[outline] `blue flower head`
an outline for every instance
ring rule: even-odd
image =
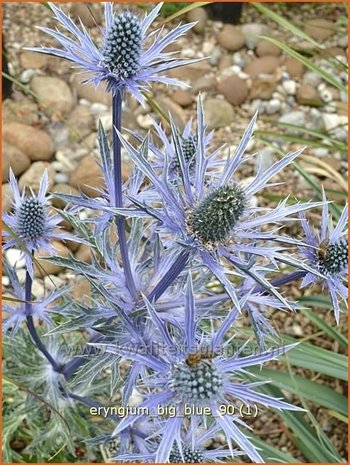
[[[143,346],[116,347],[112,344],[104,344],[107,353],[121,354],[126,358],[135,362],[132,377],[135,382],[138,372],[140,379],[140,392],[146,391],[145,399],[139,406],[149,408],[156,415],[158,405],[167,406],[172,405],[176,407],[176,416],[166,420],[162,428],[162,438],[155,456],[155,462],[165,462],[169,459],[175,439],[179,437],[188,418],[183,418],[185,405],[207,407],[211,409],[214,424],[225,433],[230,449],[232,438],[250,458],[258,462],[262,460],[256,449],[234,423],[240,420],[236,415],[233,422],[231,416],[220,413],[220,406],[240,402],[249,405],[257,403],[270,407],[280,409],[297,410],[301,409],[284,401],[260,393],[255,390],[261,383],[247,383],[241,376],[245,368],[259,365],[278,357],[294,347],[294,345],[267,350],[260,353],[240,357],[245,346],[232,352],[232,337],[227,336],[239,314],[236,309],[232,309],[224,319],[217,331],[209,331],[201,327],[201,320],[197,318],[191,277],[189,277],[186,285],[185,304],[185,323],[171,330],[160,318],[156,308],[145,298],[150,320],[154,328],[151,340],[159,344],[158,348]],[[113,434],[119,434],[144,415],[127,416],[120,422]],[[197,420],[205,423],[206,416],[197,415]],[[245,303],[243,298],[242,307]]]
[[[254,267],[257,258],[264,259],[277,267],[277,262],[287,263],[291,266],[311,272],[318,273],[305,264],[284,253],[287,245],[299,245],[297,240],[277,233],[283,223],[293,219],[293,215],[323,203],[298,203],[287,205],[287,199],[281,201],[277,207],[272,209],[252,206],[252,199],[255,194],[268,186],[271,179],[292,163],[302,150],[288,154],[265,171],[259,166],[256,176],[249,184],[240,182],[233,178],[237,171],[248,159],[244,154],[253,132],[256,116],[250,122],[233,156],[229,154],[226,161],[219,160],[220,153],[217,149],[213,154],[207,152],[204,116],[200,100],[197,112],[197,136],[195,160],[186,160],[185,153],[179,133],[172,122],[172,143],[169,150],[162,158],[163,163],[158,172],[158,163],[152,163],[120,135],[122,143],[137,166],[150,180],[159,199],[152,203],[148,201],[149,195],[143,197],[141,192],[134,201],[138,209],[118,209],[120,213],[126,216],[151,216],[157,223],[157,228],[165,244],[171,246],[176,236],[175,245],[191,259],[197,260],[211,271],[221,283],[237,307],[239,307],[239,300],[222,264],[222,259],[231,264],[243,276],[252,278],[281,301],[288,308],[292,308],[281,295]],[[174,149],[180,166],[180,174],[176,176],[176,183],[169,170],[169,160],[174,159]],[[263,230],[267,225],[271,226],[269,231]],[[164,141],[164,135],[160,132],[159,137]],[[149,150],[154,151],[152,144]],[[144,141],[143,146],[148,144]]]
[[[22,250],[25,259],[28,272],[33,276],[33,266],[32,255],[40,249],[45,250],[52,254],[55,250],[51,242],[54,240],[74,240],[79,241],[79,239],[66,232],[60,231],[59,224],[62,220],[61,216],[57,214],[50,214],[48,201],[51,197],[47,195],[48,181],[48,174],[46,169],[41,179],[38,194],[31,193],[31,195],[26,195],[24,188],[21,195],[16,179],[10,168],[10,184],[14,200],[14,212],[9,214],[4,212],[3,217],[4,222],[12,231],[3,230],[3,235],[5,239],[4,250],[24,246]],[[17,236],[13,238],[13,233]]]
[[[174,57],[172,52],[165,52],[164,49],[192,28],[193,23],[178,26],[164,35],[158,30],[149,33],[148,29],[160,11],[162,3],[158,4],[143,20],[131,12],[126,12],[115,14],[113,10],[113,3],[105,3],[105,27],[100,45],[95,43],[82,23],[79,28],[72,19],[53,3],[49,3],[50,7],[55,14],[55,18],[73,39],[56,30],[42,27],[38,28],[53,37],[59,42],[62,48],[47,47],[31,48],[31,50],[64,58],[78,65],[84,72],[89,73],[84,82],[92,82],[96,87],[102,82],[107,82],[107,89],[113,93],[126,90],[143,104],[144,98],[141,93],[151,82],[159,82],[174,85],[184,85],[180,81],[166,77],[161,73],[198,60],[185,60]]]
[[[348,290],[346,284],[348,273],[348,243],[347,232],[348,206],[346,205],[342,212],[337,224],[334,228],[329,217],[329,212],[327,200],[324,191],[323,196],[324,203],[322,213],[321,227],[320,230],[313,229],[304,215],[301,215],[302,225],[305,235],[305,243],[310,247],[301,247],[300,249],[304,257],[307,259],[309,266],[321,273],[321,276],[317,276],[312,272],[307,273],[302,282],[302,287],[318,282],[327,287],[331,297],[336,321],[339,323],[340,311],[339,300],[338,295],[347,307]]]

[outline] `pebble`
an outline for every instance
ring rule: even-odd
[[[82,3],[72,3],[69,10],[72,17],[81,20],[84,25],[88,28],[96,27],[96,24],[101,24],[102,19],[103,15],[101,10],[100,5],[96,4],[90,2],[90,3],[86,4]]]
[[[281,50],[279,47],[272,43],[266,40],[260,40],[257,45],[255,51],[255,52],[258,57],[269,56],[275,56],[277,57],[281,55]]]
[[[25,69],[20,75],[20,79],[19,77],[20,82],[25,83],[23,84],[28,84],[36,73],[36,71],[32,69]]]
[[[69,183],[73,188],[80,189],[84,193],[92,197],[96,197],[100,196],[100,195],[96,188],[102,188],[105,186],[101,170],[94,156],[85,156],[71,174],[70,176]]]
[[[63,183],[57,183],[52,189],[52,193],[61,193],[66,194],[79,195],[79,190],[74,188],[75,187],[70,186],[65,182]],[[54,196],[53,195],[52,201],[52,205],[57,208],[63,209],[67,205],[66,201],[61,199]]]
[[[21,175],[30,165],[30,161],[29,157],[16,147],[11,145],[4,141],[2,149],[2,182],[7,182],[9,175],[9,168],[11,167],[13,172],[15,176]]]
[[[313,151],[314,155],[321,158],[327,156],[329,152],[328,149],[320,147],[313,149]]]
[[[222,30],[218,35],[217,39],[219,44],[225,49],[232,52],[236,51],[240,49],[244,46],[245,42],[245,37],[240,30],[236,27],[230,24],[225,24]]]
[[[5,251],[4,253],[10,267],[18,269],[25,268],[25,259],[21,258],[22,252],[18,249],[12,248],[10,249]]]
[[[83,105],[77,105],[70,114],[67,120],[67,124],[70,134],[70,140],[80,140],[90,134],[94,127],[94,119],[89,108]]]
[[[111,112],[108,113],[100,116],[98,120],[96,120],[96,129],[98,129],[99,123],[100,121],[103,127],[106,132],[111,130],[113,126],[113,120]]]
[[[244,69],[244,72],[248,74],[253,78],[257,77],[262,74],[274,74],[276,70],[279,66],[280,62],[279,58],[274,56],[267,56],[253,59]]]
[[[326,131],[330,131],[330,130],[335,128],[339,126],[340,124],[340,118],[337,114],[329,113],[324,113],[323,112],[322,117]]]
[[[183,107],[187,107],[193,103],[194,99],[194,98],[191,92],[180,89],[178,89],[172,94],[172,98],[174,101],[176,103]]]
[[[28,125],[12,122],[3,125],[3,140],[18,148],[29,157],[32,161],[43,160],[50,160],[54,153],[54,145],[51,137],[46,132]]]
[[[232,105],[224,100],[220,100],[216,98],[211,98],[204,101],[204,110],[208,127],[208,129],[217,129],[228,125],[233,122],[234,118],[234,111]]]
[[[230,103],[235,106],[241,105],[246,99],[248,95],[248,89],[247,85],[245,81],[236,76],[230,76],[218,83],[217,89],[220,93],[224,95],[225,99]]]
[[[65,115],[70,112],[74,104],[74,98],[69,86],[64,80],[57,77],[45,76],[34,76],[31,82],[31,88],[36,94],[44,112],[47,116],[51,117],[53,113],[59,112],[60,114]]]
[[[6,276],[2,276],[2,286],[6,287],[10,285],[10,281],[8,277]]]
[[[331,91],[327,89],[322,89],[320,92],[320,98],[326,103],[328,103],[332,101],[333,100],[333,96]]]
[[[12,208],[13,202],[13,196],[11,187],[9,183],[4,183],[6,184],[2,184],[2,208],[3,212],[10,212]]]
[[[303,74],[305,71],[305,67],[301,62],[296,59],[292,57],[286,57],[285,62],[284,60],[284,65],[290,77],[299,79]]]
[[[276,99],[272,99],[266,103],[266,113],[269,114],[273,114],[277,112],[281,109],[281,104],[280,100]]]
[[[151,128],[153,124],[153,120],[151,116],[147,114],[148,115],[141,115],[143,114],[136,116],[136,120],[139,126],[142,128],[147,130]]]
[[[305,23],[304,28],[305,33],[317,40],[322,41],[326,40],[334,34],[336,30],[336,24],[331,21],[321,18],[317,18],[308,21]]]
[[[111,93],[107,92],[104,84],[102,83],[97,87],[90,83],[85,84],[81,82],[82,77],[81,74],[73,74],[71,78],[72,84],[76,91],[79,98],[82,98],[90,102],[101,103],[109,107],[112,103],[112,97]],[[88,78],[90,76],[84,73],[84,78]]]
[[[56,173],[55,177],[54,179],[55,183],[59,184],[63,184],[68,182],[69,180],[69,178],[67,174],[61,173]]]
[[[98,103],[92,103],[90,107],[91,114],[95,116],[98,115],[102,114],[100,113],[105,113],[109,111],[108,106],[104,105],[106,104]],[[87,105],[90,105],[89,102],[85,101],[89,104]],[[81,101],[78,103],[82,104]]]
[[[83,262],[88,263],[92,263],[91,255],[90,250],[90,246],[89,246],[85,244],[81,244],[78,249],[75,255],[77,259]]]
[[[253,80],[252,86],[250,90],[250,99],[258,99],[269,100],[272,96],[276,88],[276,79],[269,77],[271,78],[257,78]]]
[[[304,74],[303,79],[303,84],[306,84],[316,87],[320,84],[322,79],[319,74],[316,73],[312,71],[308,71]]]
[[[188,22],[194,22],[198,23],[193,26],[193,29],[195,33],[201,34],[205,31],[206,23],[207,25],[208,16],[207,11],[203,8],[199,7],[194,9],[187,13],[187,18]]]
[[[304,105],[314,106],[318,106],[322,105],[322,102],[320,96],[318,92],[314,87],[307,84],[302,84],[297,90],[296,95],[296,99],[299,104]]]
[[[287,95],[295,95],[296,91],[296,82],[293,80],[285,80],[282,82],[282,86],[284,90]]]
[[[248,49],[252,50],[256,47],[257,43],[261,40],[258,36],[261,35],[265,35],[268,33],[268,29],[266,25],[257,23],[248,23],[250,24],[245,24],[241,26],[241,31],[242,33],[245,37],[245,42]]]
[[[20,190],[29,187],[36,193],[39,191],[40,183],[42,177],[45,169],[47,169],[48,175],[48,190],[50,191],[54,185],[55,171],[51,164],[47,162],[38,161],[31,164],[29,168],[19,179],[18,185]]]
[[[348,47],[348,37],[346,34],[344,35],[338,39],[337,45],[342,48],[344,48],[344,49]]]
[[[234,64],[237,65],[241,68],[243,68],[245,65],[246,64],[244,58],[243,58],[241,53],[240,52],[236,52],[235,54],[234,52],[232,59]]]
[[[48,262],[50,261],[40,259],[39,257],[48,257],[49,253],[44,250],[39,250],[36,255],[37,260],[40,266],[34,265],[34,273],[36,277],[44,277],[50,275],[55,275],[63,271],[62,267],[55,264]],[[53,241],[52,244],[55,250],[54,256],[57,256],[67,258],[69,257],[69,249],[60,242],[56,241]]]
[[[6,121],[6,123],[12,122],[16,122],[25,124],[30,125],[36,125],[39,121],[39,112],[38,105],[34,102],[33,102],[28,99],[24,98],[18,101],[14,101],[7,98],[3,103],[3,121]]]
[[[220,53],[220,51],[217,47],[216,50],[215,47],[214,43],[207,41],[205,41],[202,46],[202,50],[204,54],[205,55],[209,55],[213,53],[214,49],[217,51]]]
[[[25,52],[21,53],[20,58],[20,64],[22,68],[27,69],[37,69],[44,68],[47,64],[48,60],[48,56],[44,54],[41,53],[25,51]]]
[[[305,115],[303,111],[292,111],[290,112],[285,114],[280,117],[278,121],[284,123],[301,126],[305,126]],[[291,134],[295,134],[295,131],[292,129],[287,129],[287,132]]]
[[[210,54],[209,55],[209,62],[211,66],[217,66],[220,60],[221,56],[221,52],[219,48],[215,48],[213,52]]]
[[[32,292],[34,296],[38,299],[40,299],[44,297],[47,290],[46,287],[43,282],[39,282],[39,280],[35,279],[34,280],[32,284]]]

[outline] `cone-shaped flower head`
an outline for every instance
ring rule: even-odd
[[[88,74],[83,82],[93,82],[96,87],[103,81],[107,83],[107,89],[113,93],[127,90],[143,104],[144,98],[141,92],[152,82],[160,82],[173,85],[184,85],[180,81],[164,76],[164,72],[177,67],[197,61],[198,60],[186,60],[174,57],[173,52],[165,52],[164,49],[188,31],[194,24],[179,25],[165,34],[160,29],[149,33],[148,30],[151,24],[157,16],[162,6],[161,2],[143,19],[128,11],[117,14],[113,12],[113,3],[105,3],[105,25],[102,38],[95,43],[82,23],[79,28],[71,18],[53,3],[49,3],[55,17],[62,27],[68,32],[67,36],[55,29],[40,27],[39,29],[56,39],[62,48],[49,47],[31,48],[31,50],[64,58],[72,62]]]
[[[318,282],[326,285],[330,294],[335,314],[336,321],[339,322],[340,313],[339,298],[347,305],[348,288],[343,282],[347,280],[348,270],[348,241],[346,236],[348,212],[348,207],[346,206],[343,211],[335,228],[329,218],[329,210],[325,192],[323,196],[324,203],[320,230],[313,229],[306,218],[305,215],[301,214],[303,228],[305,235],[305,243],[312,247],[300,247],[302,253],[307,259],[310,266],[321,273],[323,277],[317,276],[312,273],[307,273],[302,283],[302,287]]]
[[[48,201],[51,197],[47,195],[48,181],[48,173],[45,171],[40,183],[38,194],[31,193],[31,195],[27,195],[24,189],[21,195],[17,182],[11,169],[10,171],[10,184],[14,198],[13,213],[3,213],[3,219],[5,224],[12,231],[4,230],[3,235],[5,239],[4,250],[12,248],[21,248],[25,259],[28,272],[32,275],[33,271],[32,256],[39,249],[54,253],[55,249],[51,244],[53,240],[80,240],[67,233],[60,231],[58,226],[62,219],[59,214],[50,214]]]

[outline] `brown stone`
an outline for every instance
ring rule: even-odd
[[[43,277],[49,275],[55,275],[63,271],[63,268],[46,260],[39,259],[39,257],[48,257],[49,253],[46,251],[40,250],[35,254],[35,258],[36,258],[39,264],[34,266],[34,273],[36,277]],[[69,249],[60,242],[56,241],[53,241],[52,244],[55,249],[55,256],[67,258],[69,257]]]
[[[223,80],[218,84],[217,88],[220,93],[224,95],[225,99],[230,103],[235,106],[241,105],[246,99],[248,95],[248,88],[246,82],[237,76],[229,76]]]
[[[69,130],[71,140],[80,140],[90,134],[95,128],[95,122],[89,107],[85,105],[79,105],[73,109],[67,120],[67,126]]]
[[[2,150],[3,154],[2,165],[2,182],[7,182],[9,175],[10,166],[15,176],[19,176],[29,167],[30,163],[29,157],[16,147],[4,142]]]
[[[65,81],[57,77],[45,76],[34,76],[31,82],[31,88],[36,93],[39,103],[46,115],[50,117],[55,113],[65,115],[71,111],[74,101],[72,93],[69,87]]]
[[[48,173],[48,190],[50,191],[54,184],[55,171],[51,164],[46,162],[39,162],[41,161],[32,163],[28,170],[20,177],[18,184],[21,191],[24,188],[30,188],[36,193],[39,191],[40,183],[42,177],[45,169],[47,169]]]
[[[196,8],[187,13],[187,18],[188,22],[196,22],[196,23],[193,27],[194,32],[199,33],[201,33],[200,34],[204,32],[208,17],[207,13],[205,9],[200,7],[201,8]]]
[[[305,33],[316,40],[323,40],[327,39],[333,35],[336,31],[336,24],[331,21],[321,18],[313,19],[306,22],[304,28]]]
[[[12,208],[13,203],[13,199],[12,190],[10,184],[2,184],[2,208],[3,212],[10,212]]]
[[[81,74],[74,74],[72,77],[72,84],[76,91],[79,98],[81,99],[85,99],[93,103],[102,103],[108,106],[112,106],[112,94],[106,91],[106,86],[102,83],[96,87],[90,83],[85,84],[81,81],[83,79]],[[88,74],[84,74],[84,79],[89,77]]]
[[[271,56],[275,56],[277,57],[281,55],[281,50],[279,47],[272,43],[266,40],[262,40],[260,41],[259,41],[256,47],[255,52],[258,57]]]
[[[17,147],[33,161],[50,161],[54,153],[54,144],[52,138],[45,132],[39,129],[20,123],[11,122],[3,126],[3,139],[10,144]]]
[[[39,116],[38,105],[30,100],[25,98],[21,99],[23,100],[15,101],[8,99],[3,102],[3,121],[7,123],[13,122],[26,124],[27,125],[35,125],[39,120]]]
[[[242,33],[238,28],[234,26],[229,24],[225,24],[222,30],[218,35],[217,39],[219,44],[220,45],[227,50],[233,52],[238,50],[242,48],[245,44],[245,37]]]
[[[80,276],[75,279],[74,284],[72,288],[71,294],[73,299],[77,301],[79,301],[86,304],[89,302],[91,295],[91,285],[89,281],[84,277]]]
[[[181,89],[175,91],[172,95],[172,97],[173,101],[183,107],[187,107],[191,105],[193,103],[194,99],[194,98],[190,91],[186,91]]]
[[[78,20],[80,19],[87,28],[91,28],[102,23],[102,16],[101,5],[95,4],[93,2],[89,2],[83,3],[78,2],[71,4],[70,11],[72,17]]]
[[[211,67],[207,62],[201,61],[196,63],[195,63],[182,67],[169,70],[168,75],[173,78],[184,80],[188,80],[192,82],[210,72],[211,72]]]
[[[292,57],[286,57],[284,61],[284,65],[289,75],[294,78],[299,78],[303,75],[305,71],[305,67],[301,62],[296,59]]]
[[[81,244],[79,248],[75,254],[75,256],[77,259],[86,263],[91,263],[92,261],[90,251],[90,246],[86,244]]]
[[[73,187],[66,184],[56,184],[52,189],[52,194],[58,193],[65,194],[75,195],[79,195],[79,191]],[[53,195],[52,201],[52,205],[55,207],[60,209],[64,209],[67,204],[67,202],[66,201],[61,199],[54,196]]]
[[[271,99],[273,93],[276,89],[276,80],[272,78],[258,78],[254,79],[251,87],[249,96],[251,100],[258,99],[267,100]]]
[[[23,52],[20,56],[20,64],[22,68],[27,69],[37,69],[44,68],[47,64],[48,60],[48,56],[46,54],[34,52],[28,52]]]
[[[297,90],[296,95],[296,99],[299,104],[303,105],[314,106],[318,106],[322,105],[322,101],[316,89],[312,86],[308,84],[302,84]]]
[[[274,74],[276,70],[279,66],[280,62],[279,58],[274,56],[266,56],[255,59],[244,68],[244,72],[251,76],[253,78],[257,77],[261,74]]]
[[[100,168],[95,157],[89,155],[84,157],[79,164],[71,174],[69,181],[70,185],[75,188],[80,190],[84,193],[92,197],[97,197],[101,195],[95,188],[102,188],[105,186],[102,173]]]

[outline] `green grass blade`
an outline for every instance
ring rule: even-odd
[[[348,411],[347,402],[347,398],[343,395],[334,391],[334,389],[311,380],[305,379],[300,376],[293,375],[293,377],[288,373],[266,368],[253,368],[248,371],[254,375],[254,379],[261,380],[271,380],[273,385],[297,395],[302,395],[305,399],[310,400],[315,404],[319,405],[328,409],[332,409],[346,416]]]
[[[163,21],[164,24],[169,22],[197,8],[202,7],[211,3],[213,2],[194,2],[186,6],[180,10],[169,16]]]
[[[340,333],[334,328],[330,326],[322,319],[315,314],[312,310],[305,309],[301,311],[308,319],[322,330],[330,337],[334,340],[338,342],[340,346],[347,350],[348,347],[348,342],[347,338]],[[303,301],[301,299],[299,302]]]
[[[291,48],[279,40],[277,39],[266,36],[259,36],[262,38],[270,42],[275,45],[288,54],[299,61],[312,71],[318,74],[327,82],[346,94],[347,94],[347,86],[344,85],[337,79],[331,74],[325,71],[321,68],[313,63],[312,61],[307,58]]]
[[[271,10],[271,9],[260,3],[251,2],[251,5],[255,7],[259,11],[274,21],[282,27],[287,30],[291,32],[302,39],[307,41],[312,44],[318,48],[320,48],[319,42],[317,42],[307,34],[296,26],[291,23],[286,19]]]

